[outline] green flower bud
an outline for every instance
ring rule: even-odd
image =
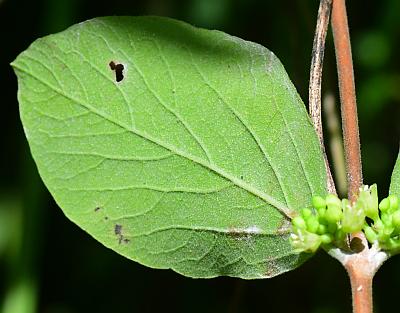
[[[380,203],[379,205],[379,209],[383,212],[385,212],[389,210],[390,206],[390,200],[388,198],[384,198]]]
[[[326,212],[326,207],[320,207],[322,208],[318,208],[317,210],[319,217],[323,220],[324,220]]]
[[[373,228],[378,231],[379,231],[383,230],[384,226],[383,222],[380,220],[378,220],[374,222]]]
[[[388,226],[384,228],[383,231],[383,235],[385,238],[389,238],[392,234],[394,230],[394,227],[392,226]]]
[[[385,227],[390,226],[388,227],[392,226],[392,215],[387,213],[382,213],[381,215],[381,219]]]
[[[326,234],[324,234],[320,236],[321,240],[322,243],[325,244],[330,244],[333,240],[333,239],[332,235]]]
[[[313,207],[317,209],[317,210],[321,208],[325,208],[326,206],[326,204],[325,199],[319,196],[313,196],[312,199],[312,203]]]
[[[336,241],[341,242],[343,242],[346,237],[346,233],[341,229],[338,229],[335,234]]]
[[[390,195],[388,198],[390,203],[390,212],[393,212],[398,209],[399,203],[398,197],[394,195]]]
[[[365,215],[374,220],[374,221],[378,219],[379,218],[378,205],[377,185],[375,184],[369,188],[366,186],[360,189],[360,192],[358,197],[357,202],[360,202],[359,206],[364,208]]]
[[[342,215],[342,211],[341,207],[334,204],[329,204],[324,217],[328,223],[336,223],[341,220]]]
[[[348,199],[343,199],[343,208],[342,229],[343,231],[350,234],[360,231],[364,227],[365,216],[364,209],[362,201],[357,201],[354,205],[350,205]]]
[[[306,229],[306,224],[304,220],[301,216],[298,216],[292,219],[292,225],[299,229]]]
[[[373,229],[369,226],[365,226],[364,228],[364,232],[367,239],[371,244],[375,242],[376,241],[378,236],[377,235]]]
[[[310,217],[312,214],[312,210],[308,208],[305,208],[301,210],[301,214],[304,219],[307,220],[309,216]]]
[[[303,251],[312,253],[314,252],[318,249],[321,243],[321,239],[320,236],[315,234],[310,233],[305,236],[305,240],[304,242],[305,250]]]
[[[317,217],[312,215],[306,220],[307,230],[312,233],[317,233],[319,226],[320,225]]]
[[[383,247],[389,250],[397,250],[397,252],[400,248],[400,239],[395,239],[391,238],[387,241],[386,246],[387,247]]]
[[[299,216],[292,219],[293,231],[290,240],[296,252],[315,252],[321,244],[327,245],[332,244],[342,248],[346,246],[346,239],[348,235],[363,230],[366,238],[371,243],[378,244],[380,249],[387,250],[391,252],[400,252],[400,207],[399,198],[393,194],[382,200],[378,205],[377,185],[375,184],[369,187],[367,185],[360,188],[358,196],[355,202],[353,203],[346,199],[340,200],[336,195],[330,194],[323,198],[315,195],[312,199],[313,208],[305,208],[301,210]],[[366,216],[374,221],[371,226],[366,220]]]
[[[320,236],[306,231],[302,231],[298,233],[300,234],[292,234],[290,239],[291,243],[294,248],[296,252],[308,252],[312,253],[316,251],[319,247],[321,243],[321,239]]]
[[[326,233],[327,233],[328,230],[326,225],[321,224],[320,223],[317,231],[317,234],[322,235]]]
[[[394,229],[393,227],[386,227],[377,233],[378,239],[378,240],[380,243],[381,244],[387,243],[390,238],[392,233]]]
[[[337,196],[332,194],[328,194],[325,199],[326,203],[327,206],[331,205],[335,205],[339,206],[341,205],[341,201],[340,200]]]
[[[328,226],[328,231],[330,234],[334,234],[336,232],[337,228],[337,224],[335,223],[336,224],[329,223]]]
[[[397,227],[395,228],[400,228],[400,211],[397,211],[392,214],[392,222],[393,226]]]

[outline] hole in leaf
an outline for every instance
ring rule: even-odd
[[[109,64],[111,70],[115,71],[115,78],[116,82],[119,82],[123,80],[124,78],[123,72],[124,68],[124,65],[120,63],[116,63],[113,61],[112,60]]]

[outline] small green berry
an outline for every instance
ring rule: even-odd
[[[326,207],[326,203],[325,199],[319,196],[313,196],[312,199],[312,203],[313,207],[317,209],[317,210],[321,208],[325,208]]]
[[[306,225],[305,220],[300,216],[298,216],[292,219],[292,221],[293,226],[295,226],[297,228],[302,229],[306,229]]]
[[[389,198],[385,198],[380,202],[379,207],[379,209],[383,212],[385,212],[389,210],[390,206],[390,202]]]

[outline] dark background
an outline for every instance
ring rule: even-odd
[[[195,280],[183,277],[171,271],[150,269],[128,260],[107,249],[65,218],[42,184],[32,161],[20,121],[16,96],[17,82],[9,63],[34,40],[41,36],[60,31],[73,24],[96,16],[113,15],[163,15],[183,20],[198,26],[217,29],[262,44],[275,52],[285,66],[304,101],[307,102],[308,78],[313,35],[319,0],[292,0],[276,1],[254,0],[191,0],[112,1],[76,0],[0,0],[0,88],[1,93],[0,172],[0,309],[2,313],[137,312],[304,312],[318,313],[351,312],[351,298],[348,279],[340,263],[321,252],[297,270],[269,280],[246,281],[230,278]],[[391,172],[397,156],[400,131],[400,0],[373,1],[354,0],[348,2],[348,10],[356,79],[365,184],[378,183],[381,197],[387,195]],[[394,257],[387,262],[375,277],[375,312],[396,312],[398,307],[400,276],[400,257]],[[323,93],[333,93],[337,99],[337,81],[332,38],[328,35],[323,87]]]

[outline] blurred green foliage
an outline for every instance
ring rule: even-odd
[[[51,199],[40,181],[28,150],[19,119],[16,95],[16,80],[9,63],[35,39],[91,17],[109,15],[164,15],[180,19],[199,26],[219,29],[247,40],[258,42],[273,51],[281,60],[303,99],[307,103],[308,77],[312,42],[318,5],[317,0],[291,0],[273,1],[251,0],[137,0],[133,1],[55,0],[1,0],[0,5],[0,28],[2,43],[0,51],[0,79],[2,96],[0,174],[0,309],[5,313],[18,313],[43,312],[48,313],[99,312],[251,312],[257,310],[277,312],[311,312],[319,313],[350,312],[351,304],[349,284],[342,266],[322,252],[297,270],[270,280],[258,281],[244,281],[228,278],[205,280],[192,280],[166,270],[153,270],[127,260],[102,246],[66,219]],[[400,0],[384,0],[380,1],[347,1],[353,47],[365,184],[378,183],[380,196],[387,195],[391,172],[397,155],[400,132],[400,60]],[[376,312],[392,312],[397,310],[395,302],[388,299],[396,299],[400,276],[399,257],[394,257],[385,264],[375,278],[375,296]],[[338,100],[337,80],[332,38],[328,35],[323,87],[323,93],[333,92]]]

